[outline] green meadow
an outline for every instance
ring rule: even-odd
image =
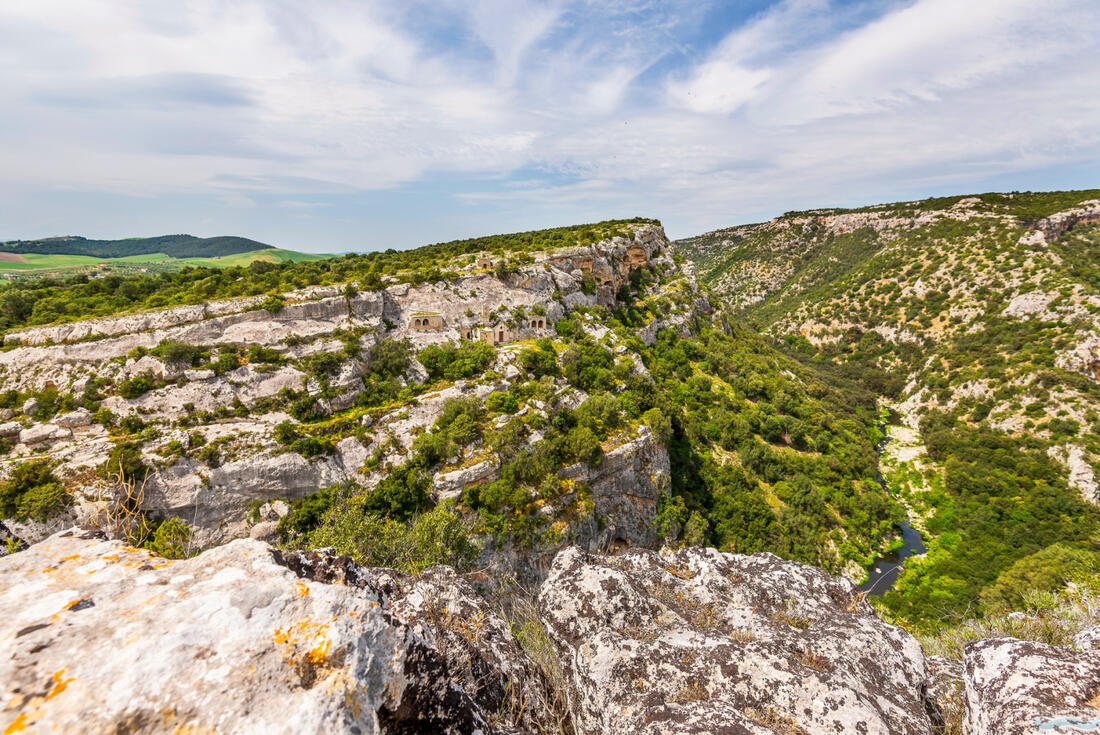
[[[274,263],[314,261],[332,257],[326,254],[315,254],[272,248],[216,257],[174,258],[162,253],[152,253],[113,258],[96,257],[81,255],[28,253],[20,254],[0,252],[0,272],[25,275],[38,275],[37,272],[54,271],[76,272],[103,266],[108,268],[123,266],[123,270],[145,267],[155,270],[174,270],[188,266],[222,268],[247,265],[255,261],[261,261]]]

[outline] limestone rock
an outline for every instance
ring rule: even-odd
[[[273,542],[275,538],[278,525],[278,521],[263,521],[252,526],[249,532],[249,536],[252,540]]]
[[[926,669],[919,645],[907,632],[881,622],[849,582],[802,564],[784,561],[771,554],[733,555],[710,549],[687,549],[672,553],[632,551],[611,558],[588,555],[573,546],[559,553],[539,596],[540,613],[577,693],[571,703],[577,733],[772,733],[914,735],[932,732],[922,697]]]
[[[1056,295],[1040,292],[1032,292],[1015,296],[1003,312],[1005,316],[1021,318],[1029,317],[1052,318],[1047,309]]]
[[[427,383],[430,378],[429,374],[425,367],[417,359],[412,358],[406,371],[405,376],[406,381],[411,385],[421,385]]]
[[[148,371],[153,374],[156,378],[166,380],[174,380],[182,375],[182,371],[173,366],[169,366],[159,359],[150,355],[146,355],[126,365],[124,371],[127,377],[132,377]]]
[[[475,701],[484,711],[502,713],[507,724],[517,726],[526,732],[552,732],[556,729],[547,708],[542,705],[549,697],[547,683],[519,645],[508,623],[489,609],[485,601],[476,594],[468,583],[450,567],[434,567],[417,576],[401,578],[395,572],[384,603],[387,611],[411,627],[415,633],[444,654],[457,684],[472,695]],[[375,575],[376,588],[380,579]]]
[[[1094,651],[1100,649],[1100,625],[1094,625],[1083,628],[1075,634],[1073,640],[1074,647],[1082,651]]]
[[[92,423],[92,413],[84,408],[78,408],[77,410],[64,414],[58,416],[53,419],[53,423],[59,426],[69,428],[77,428],[87,426]]]
[[[967,733],[986,735],[1022,735],[1043,732],[1070,734],[1095,729],[1100,720],[1100,704],[1095,700],[1100,684],[1100,653],[1073,651],[1039,643],[1008,638],[980,640],[967,647],[965,654],[966,715]]]
[[[642,426],[636,435],[606,453],[596,468],[581,462],[564,469],[559,473],[591,487],[594,504],[594,515],[604,520],[604,529],[599,540],[589,548],[605,547],[612,541],[622,541],[634,546],[652,546],[658,541],[654,523],[660,498],[668,490],[671,480],[670,460],[664,444],[656,440],[649,428]]]
[[[964,670],[960,661],[940,656],[927,656],[926,660],[925,707],[935,728],[942,728],[949,722],[956,722],[962,719],[964,695]]]
[[[1079,342],[1071,349],[1058,355],[1056,359],[1056,365],[1060,368],[1082,373],[1100,383],[1100,334],[1090,331],[1081,334]]]
[[[40,444],[44,442],[67,438],[72,435],[70,430],[54,424],[46,423],[48,424],[37,424],[20,432],[19,437],[20,443],[30,446]]]
[[[445,659],[407,626],[383,610],[378,592],[369,586],[314,582],[279,564],[268,545],[242,539],[187,560],[174,562],[72,529],[53,536],[23,552],[0,558],[0,637],[6,652],[0,659],[0,726],[4,732],[224,732],[229,733],[436,732],[454,735],[497,731],[466,691],[456,684]]]
[[[433,480],[433,490],[438,498],[443,499],[458,497],[466,487],[483,483],[495,479],[499,472],[499,467],[494,460],[484,460],[468,467],[456,470],[452,472],[437,474]]]
[[[18,436],[23,429],[22,425],[17,422],[9,422],[0,424],[0,437]]]
[[[29,416],[37,412],[40,408],[40,404],[38,400],[32,397],[27,399],[22,406],[22,413]]]

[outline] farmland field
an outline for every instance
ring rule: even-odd
[[[174,258],[162,253],[152,253],[113,258],[107,258],[77,255],[26,253],[22,254],[0,252],[0,272],[21,276],[68,275],[95,270],[126,274],[145,268],[154,272],[177,270],[188,266],[222,268],[247,265],[255,261],[278,263],[287,261],[300,262],[324,259],[332,256],[272,248],[217,257],[195,258]]]

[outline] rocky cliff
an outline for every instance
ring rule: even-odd
[[[28,461],[47,459],[74,499],[50,519],[14,518],[2,522],[15,537],[31,542],[72,522],[93,522],[118,512],[118,479],[104,475],[106,461],[124,445],[150,472],[125,493],[152,517],[182,519],[195,531],[194,546],[203,547],[244,536],[269,537],[280,517],[271,502],[296,500],[338,483],[377,484],[390,468],[406,461],[418,436],[429,431],[450,401],[484,398],[530,379],[517,360],[522,349],[540,338],[555,337],[555,323],[573,314],[593,338],[625,354],[621,340],[584,312],[618,305],[618,296],[643,269],[655,282],[648,295],[658,297],[668,289],[695,295],[648,327],[651,342],[658,326],[684,330],[710,306],[673,262],[669,245],[659,225],[633,226],[631,237],[536,252],[526,262],[501,269],[471,264],[448,281],[391,284],[376,291],[360,291],[355,284],[310,287],[282,294],[274,306],[260,296],[8,332],[0,357],[0,379],[19,402],[0,413],[0,480]],[[641,425],[608,440],[602,467],[563,467],[563,475],[594,496],[596,516],[575,518],[576,539],[599,545],[620,536],[634,543],[652,543],[656,500],[668,485],[668,459],[663,446]],[[469,380],[431,380],[415,357],[424,347],[459,343],[485,341],[494,348],[491,361]],[[500,460],[475,441],[456,464],[434,467],[432,485],[435,499],[456,498],[467,488],[499,478]],[[386,400],[374,398],[379,377],[375,354],[381,344],[400,343],[413,358]],[[303,415],[324,445],[321,451],[292,451],[277,437],[280,425],[298,426]],[[551,403],[581,404],[588,396],[559,378],[548,388]],[[546,402],[521,410],[546,414]]]
[[[413,578],[315,552],[281,552],[257,541],[239,540],[184,561],[167,560],[73,528],[0,560],[0,727],[5,732],[104,732],[611,733],[893,734],[942,732],[948,691],[965,687],[965,732],[971,735],[1081,732],[1100,719],[1095,694],[1100,682],[1100,661],[1087,634],[1078,650],[1003,638],[977,641],[967,646],[964,667],[926,658],[914,637],[880,620],[849,582],[768,554],[736,555],[696,549],[601,556],[570,548],[560,552],[538,595],[538,618],[518,619],[474,591],[468,579],[443,566]]]

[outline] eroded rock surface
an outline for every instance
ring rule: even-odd
[[[1074,651],[1034,642],[1005,638],[981,640],[970,645],[965,653],[967,733],[974,735],[1022,735],[1042,732],[1065,734],[1096,730],[1100,725],[1100,653]]]
[[[27,550],[0,559],[0,732],[166,732],[275,733],[392,732],[489,733],[501,731],[463,688],[445,656],[384,607],[382,594],[367,582],[365,574],[347,560],[330,560],[319,573],[283,557],[280,565],[268,545],[241,539],[186,561],[172,561],[73,529],[53,536]]]
[[[782,560],[770,554],[741,556],[694,548],[663,554],[637,550],[613,557],[597,557],[571,547],[559,554],[539,597],[540,613],[571,675],[575,696],[571,704],[578,733],[853,733],[903,735],[932,732],[923,701],[926,668],[918,642],[902,630],[882,622],[848,582],[808,566]]]

